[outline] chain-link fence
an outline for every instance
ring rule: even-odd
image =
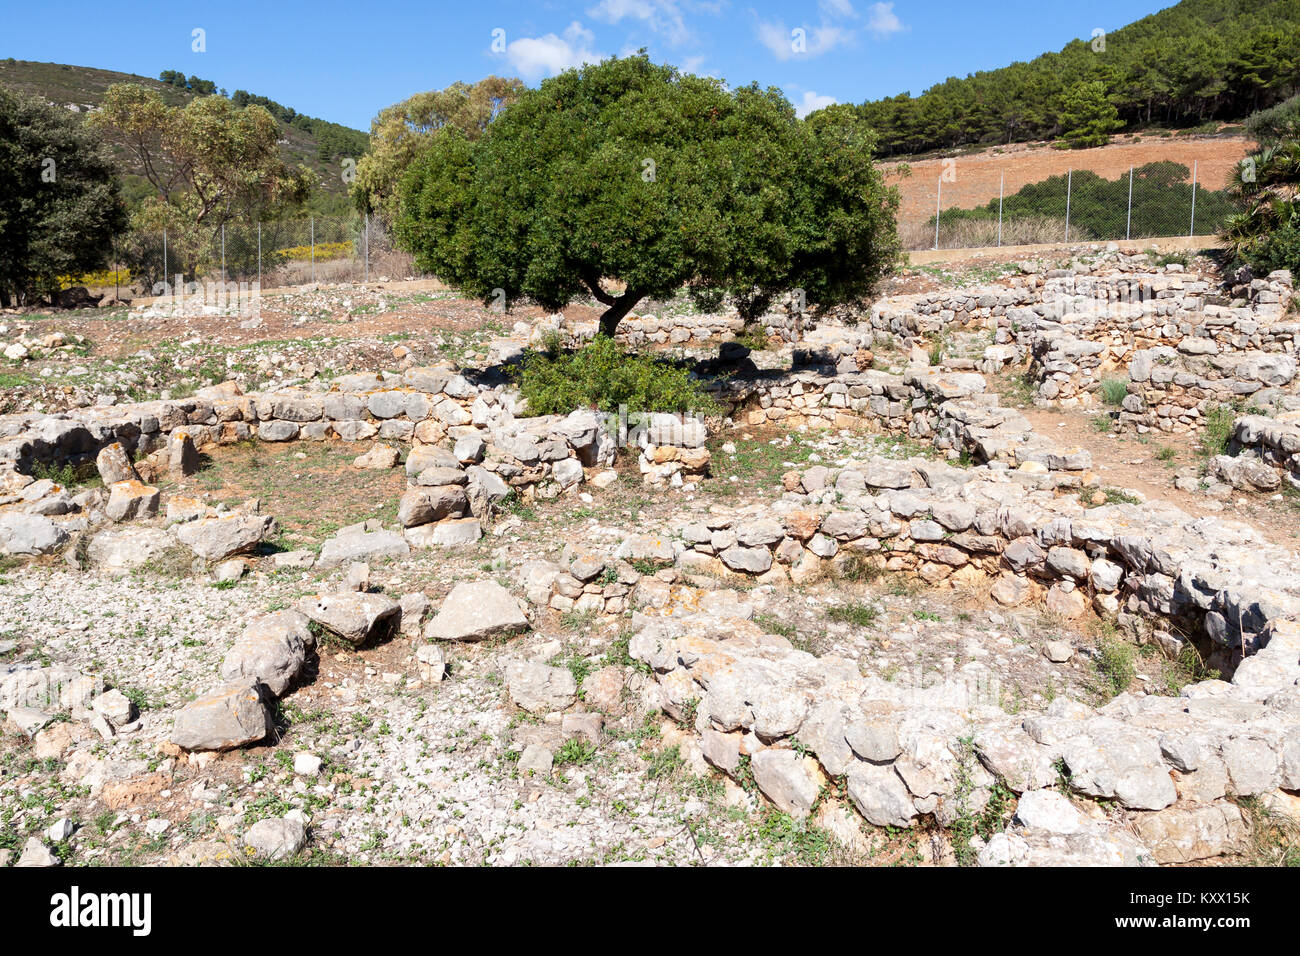
[[[1129,166],[1125,171],[1073,168],[1010,191],[1007,180],[1024,180],[1020,171],[981,169],[983,180],[976,189],[961,181],[962,172],[953,160],[929,183],[917,177],[902,186],[910,195],[898,227],[905,247],[912,250],[990,247],[1044,243],[1135,240],[1187,236],[1212,236],[1221,231],[1225,218],[1237,209],[1224,184],[1207,183],[1197,160],[1184,164],[1170,159]],[[915,210],[928,207],[928,216]]]
[[[185,282],[217,282],[258,283],[262,289],[319,282],[326,283],[365,281],[382,277],[406,277],[412,274],[412,257],[394,247],[389,227],[378,217],[359,214],[342,216],[315,216],[259,222],[230,220],[214,228],[149,232],[133,231],[114,244],[112,271],[144,294],[158,294],[163,284],[176,285],[178,275]]]

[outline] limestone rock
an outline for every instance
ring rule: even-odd
[[[227,750],[264,739],[273,729],[271,714],[264,700],[261,685],[254,680],[243,679],[197,699],[186,705],[177,716],[170,739],[172,743],[187,751]]]
[[[385,595],[348,591],[318,595],[314,598],[305,598],[299,602],[298,609],[309,618],[354,647],[358,647],[387,637],[399,622],[400,604]]]
[[[260,616],[249,623],[222,662],[219,675],[225,680],[233,682],[241,678],[250,678],[260,681],[276,696],[281,696],[299,674],[305,662],[308,651],[315,646],[315,639],[308,626],[309,620],[306,615],[298,611],[287,609]]]
[[[443,602],[437,614],[426,626],[425,637],[431,640],[477,641],[496,636],[522,632],[528,628],[529,622],[519,601],[493,580],[457,584]]]
[[[506,684],[512,702],[523,709],[533,713],[546,713],[564,709],[574,703],[578,688],[570,670],[527,661],[511,661],[506,668]]]

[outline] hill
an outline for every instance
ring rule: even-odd
[[[1221,190],[1226,186],[1228,178],[1241,159],[1254,149],[1254,141],[1238,135],[1210,136],[1157,136],[1123,135],[1106,147],[1067,151],[1054,149],[1045,143],[1015,144],[967,152],[955,158],[955,178],[943,184],[942,197],[936,197],[936,186],[949,161],[939,158],[883,163],[887,182],[900,190],[899,224],[933,227],[936,198],[942,198],[943,209],[970,209],[998,199],[1000,190],[1008,197],[1026,186],[1066,174],[1070,170],[1087,170],[1111,180],[1126,175],[1131,168],[1154,162],[1177,162],[1191,169],[1195,163],[1199,185],[1206,189]]]
[[[160,92],[169,105],[181,105],[195,97],[217,91],[210,81],[192,82],[192,89],[180,84],[127,73],[73,65],[5,59],[0,61],[0,85],[33,95],[80,113],[94,112],[102,101],[105,91],[115,83],[134,83]],[[313,169],[320,179],[320,194],[311,205],[322,211],[335,211],[346,205],[346,188],[341,174],[343,158],[361,156],[369,138],[364,132],[300,114],[269,99],[238,90],[230,97],[238,106],[253,102],[268,108],[281,127],[281,149],[286,161]],[[130,199],[147,194],[148,187],[125,148],[114,145],[113,152],[121,161],[125,195]],[[164,75],[179,76],[173,70]]]
[[[1184,0],[1177,4],[1093,40],[1074,40],[1060,51],[963,78],[952,77],[914,97],[906,93],[860,105],[864,117],[879,131],[883,155],[902,155],[963,146],[1054,139],[1069,130],[1068,95],[1082,84],[1100,82],[1114,111],[1114,130],[1130,132],[1154,126],[1214,128],[1275,104],[1300,90],[1300,0]]]

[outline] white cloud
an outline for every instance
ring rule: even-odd
[[[504,55],[517,73],[526,81],[533,82],[547,76],[557,74],[567,69],[602,60],[606,56],[593,49],[595,38],[593,33],[582,26],[580,22],[574,20],[559,37],[553,32],[537,38],[525,38],[508,42]]]
[[[878,38],[884,38],[905,29],[898,16],[893,12],[894,3],[876,2],[871,7],[866,27]]]
[[[588,8],[587,12],[592,18],[615,25],[626,19],[639,21],[652,31],[666,38],[671,44],[678,45],[694,39],[692,32],[686,25],[676,0],[601,0],[593,7]]]
[[[820,9],[826,14],[833,17],[837,17],[845,19],[853,19],[859,16],[849,0],[820,0],[819,5]]]
[[[785,22],[760,20],[757,25],[758,40],[779,60],[784,61],[797,57],[816,57],[838,48],[852,45],[856,38],[856,29],[847,23],[861,19],[851,0],[819,0],[818,5],[821,15],[819,25],[813,26],[803,23],[788,29]],[[878,3],[871,6],[867,29],[879,39],[905,29],[893,11],[894,3]],[[610,2],[647,2],[647,0],[610,0]]]
[[[787,28],[783,22],[760,21],[757,28],[759,41],[779,60],[786,61],[796,56],[807,57],[820,56],[838,47],[847,45],[854,39],[853,31],[825,21],[818,27]],[[796,36],[794,29],[802,31],[802,36]],[[802,47],[797,49],[796,42]]]
[[[797,118],[802,119],[814,111],[830,106],[835,105],[838,101],[832,96],[818,94],[814,91],[808,90],[802,94],[801,99],[795,105]]]

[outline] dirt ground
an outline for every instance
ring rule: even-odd
[[[1005,173],[1005,195],[1011,195],[1024,186],[1075,169],[1088,169],[1111,181],[1128,172],[1130,167],[1168,159],[1188,166],[1197,165],[1198,181],[1208,188],[1221,189],[1236,163],[1254,148],[1254,141],[1244,137],[1117,137],[1110,145],[1093,149],[1059,150],[1047,145],[1014,144],[954,157],[956,181],[942,183],[943,207],[975,208],[998,198],[1001,179]],[[934,214],[937,182],[945,169],[946,158],[935,158],[911,162],[883,164],[887,183],[900,187],[900,222],[923,220]],[[904,164],[912,170],[909,177],[901,171]]]
[[[1079,446],[1090,450],[1101,486],[1138,492],[1148,500],[1164,500],[1195,516],[1215,515],[1248,523],[1272,543],[1294,549],[1300,539],[1300,509],[1294,499],[1238,493],[1221,504],[1204,493],[1183,491],[1173,486],[1175,472],[1188,466],[1199,467],[1203,459],[1196,436],[1185,434],[1150,433],[1145,435],[1099,431],[1094,423],[1108,412],[1060,410],[1029,407],[1020,409],[1038,434],[1049,436],[1063,446]]]

